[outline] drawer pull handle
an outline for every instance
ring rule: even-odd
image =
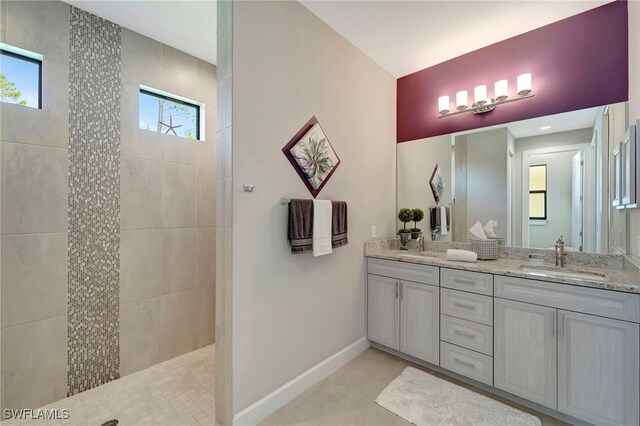
[[[470,285],[476,286],[476,282],[471,280],[467,280],[456,278],[455,277],[453,281],[456,283]]]
[[[460,359],[454,358],[453,361],[457,363],[466,367],[474,369],[476,368],[475,365],[467,362],[461,361]]]
[[[475,340],[475,335],[458,330],[454,330],[454,334],[464,337],[469,338]]]
[[[456,302],[455,302],[452,304],[456,307],[457,307],[468,310],[474,311],[477,309],[473,306]]]

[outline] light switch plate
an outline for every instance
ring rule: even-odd
[[[376,238],[377,234],[377,228],[376,226],[372,226],[371,229],[371,236],[372,238]]]

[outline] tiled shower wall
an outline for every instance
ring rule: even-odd
[[[213,342],[215,299],[215,183],[216,71],[215,66],[123,28],[121,32],[121,71],[119,161],[119,230],[119,263],[118,298],[119,366],[117,374],[123,376]],[[43,54],[43,110],[0,103],[0,159],[1,193],[0,296],[1,388],[2,408],[34,408],[65,397],[69,391],[67,379],[79,371],[68,362],[69,342],[67,329],[71,312],[67,298],[70,290],[69,268],[77,258],[69,259],[69,143],[69,95],[70,7],[62,2],[0,1],[0,41]],[[138,90],[140,83],[203,102],[206,110],[205,141],[191,141],[137,129]]]

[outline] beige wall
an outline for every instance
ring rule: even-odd
[[[396,210],[405,207],[422,209],[425,213],[425,219],[417,225],[429,239],[430,237],[429,208],[437,206],[428,182],[437,163],[445,179],[445,188],[442,199],[438,205],[448,207],[452,200],[451,155],[451,135],[445,135],[398,144],[397,151],[397,188],[397,199]],[[438,234],[437,239],[443,241],[451,241],[451,233],[444,236]],[[399,230],[404,224],[398,221],[396,226]],[[413,227],[413,221],[406,226]]]
[[[345,40],[297,2],[278,2],[234,2],[233,11],[233,375],[234,413],[238,412],[330,356],[365,336],[365,261],[363,255],[363,242],[371,237],[371,226],[377,226],[378,237],[394,236],[395,188],[395,79]],[[286,237],[287,208],[279,204],[280,197],[311,198],[309,193],[280,150],[312,115],[317,116],[342,163],[318,198],[347,201],[349,208],[349,245],[335,250],[331,255],[315,258],[309,254],[291,255]],[[243,193],[242,184],[256,184],[254,193]]]
[[[628,3],[629,21],[629,124],[633,124],[640,119],[640,18],[640,1],[636,0],[630,0]],[[634,256],[640,256],[640,208],[629,210],[629,224],[628,235],[630,250],[630,254]]]
[[[467,134],[467,145],[466,149],[467,159],[466,165],[467,169],[467,216],[466,231],[478,221],[484,226],[490,220],[498,220],[497,231],[494,227],[496,235],[506,237],[508,221],[508,182],[507,166],[508,150],[508,128],[497,129]]]

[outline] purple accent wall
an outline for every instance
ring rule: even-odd
[[[486,47],[398,79],[397,84],[397,143],[564,112],[624,101],[628,100],[628,26],[626,1],[617,1]],[[516,76],[526,72],[532,72],[534,98],[500,106],[490,113],[478,115],[468,113],[438,119],[438,96],[449,95],[453,109],[456,91],[463,90],[469,91],[469,103],[473,98],[473,88],[480,84],[487,84],[489,96],[493,95],[494,81],[508,78],[510,97],[516,96]]]

